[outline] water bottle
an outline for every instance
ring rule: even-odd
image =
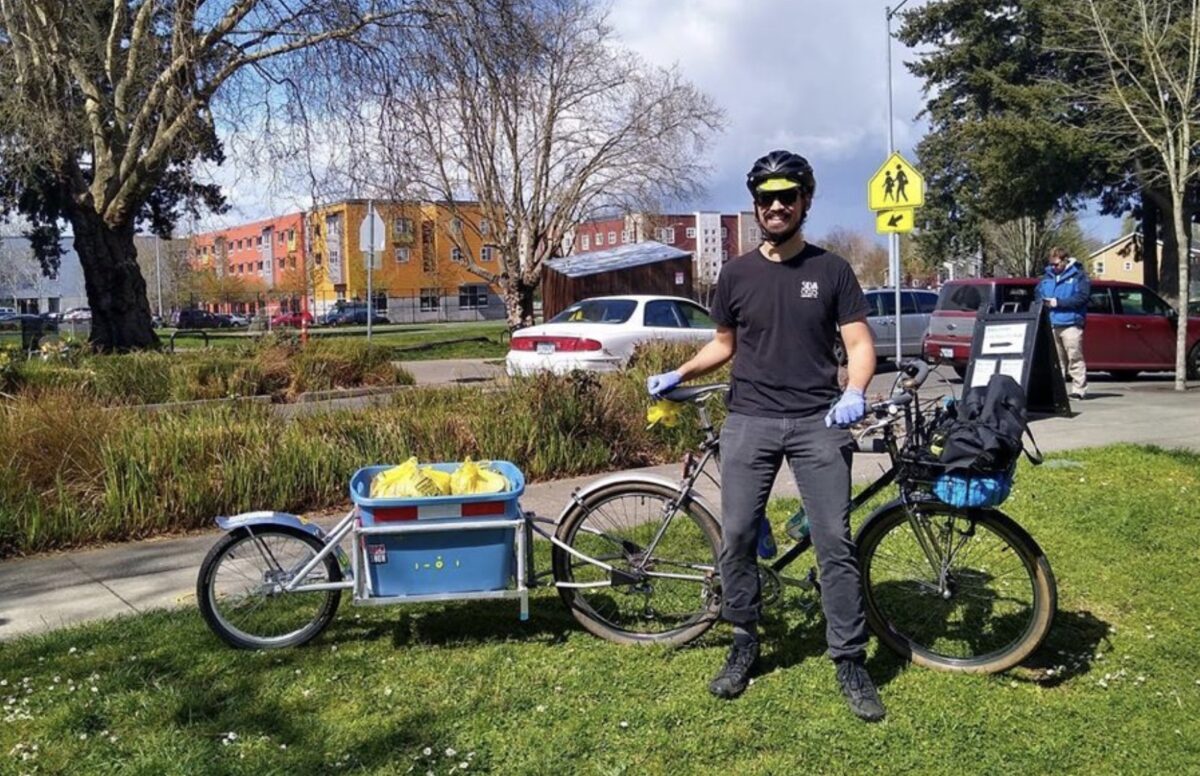
[[[765,516],[759,521],[759,530],[757,550],[759,556],[764,559],[769,559],[774,557],[777,553],[777,546],[773,537],[771,526]]]
[[[795,541],[800,541],[810,536],[810,524],[803,506],[801,505],[793,515],[788,519],[785,530],[788,536]]]

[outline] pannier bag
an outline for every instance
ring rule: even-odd
[[[1035,456],[1023,448],[1022,436],[1028,432],[1035,451],[1037,447],[1028,428],[1025,393],[1011,376],[994,374],[986,385],[970,389],[956,407],[951,408],[931,433],[931,450],[940,462],[942,471],[934,481],[933,494],[945,503],[962,508],[992,507],[1001,504],[1011,492],[1014,469],[1023,450],[1035,465],[1041,463],[1040,449]]]

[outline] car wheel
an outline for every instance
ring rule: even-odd
[[[1190,380],[1200,380],[1200,342],[1198,342],[1190,349],[1186,362],[1186,377]]]

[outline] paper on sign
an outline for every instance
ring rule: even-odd
[[[1018,354],[1024,352],[1024,343],[1028,324],[1024,323],[1017,324],[990,325],[985,328],[981,353],[985,355]]]
[[[999,361],[994,359],[976,359],[973,364],[972,371],[970,388],[982,386],[986,386],[990,378],[995,372]]]
[[[1000,361],[998,372],[1011,377],[1019,384],[1021,383],[1024,364],[1023,359],[1005,359]]]

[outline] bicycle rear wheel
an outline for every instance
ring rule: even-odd
[[[252,533],[244,529],[229,533],[212,548],[202,564],[197,583],[197,595],[200,611],[207,624],[223,640],[236,648],[265,649],[298,646],[317,636],[336,614],[341,594],[340,590],[281,592],[279,587],[294,578],[325,546],[319,539],[302,531],[280,526],[256,526]],[[304,583],[311,584],[340,581],[342,577],[338,561],[330,553],[305,578]]]
[[[1003,671],[1020,663],[1038,648],[1049,632],[1056,607],[1056,585],[1048,561],[1035,541],[1016,523],[998,510],[963,510],[937,503],[911,506],[912,519],[904,506],[896,502],[871,515],[856,536],[867,619],[873,631],[892,649],[922,666],[954,672],[991,673]]]
[[[715,585],[717,556],[720,544],[720,525],[706,509],[691,499],[680,499],[680,492],[674,487],[644,482],[618,483],[585,495],[562,520],[555,537],[578,553],[611,566],[612,572],[555,545],[553,552],[553,572],[560,595],[582,626],[595,635],[622,644],[665,643],[679,645],[701,636],[716,620],[720,612]]]

